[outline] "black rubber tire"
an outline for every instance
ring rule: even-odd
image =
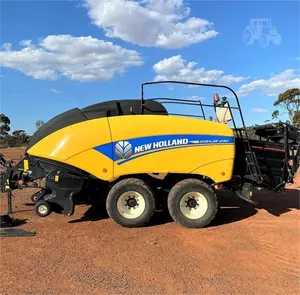
[[[216,195],[212,189],[204,182],[199,179],[186,179],[179,182],[173,187],[169,193],[168,198],[168,209],[170,214],[174,221],[184,227],[191,228],[200,228],[205,226],[209,224],[215,217],[218,211],[218,200]],[[180,209],[180,201],[183,196],[187,193],[193,191],[201,193],[206,199],[208,203],[208,208],[205,214],[201,217],[197,219],[190,219],[183,214]]]
[[[34,209],[36,214],[40,217],[47,217],[52,211],[50,204],[50,203],[44,200],[39,200],[35,205]],[[43,205],[47,207],[47,212],[44,214],[43,214],[39,212],[39,208],[42,204]]]
[[[150,221],[154,214],[155,208],[155,198],[154,194],[152,190],[143,180],[134,178],[128,178],[120,181],[113,186],[108,194],[106,201],[106,207],[108,214],[113,221],[120,225],[124,227],[141,227],[146,225]],[[124,217],[119,211],[117,207],[117,202],[120,196],[127,191],[135,191],[142,195],[145,201],[145,209],[141,216],[137,218],[131,219]]]

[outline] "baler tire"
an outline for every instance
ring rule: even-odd
[[[122,226],[131,228],[136,227],[141,227],[146,225],[150,221],[154,214],[155,208],[156,203],[154,194],[152,190],[143,180],[134,178],[128,178],[120,181],[113,186],[109,192],[106,201],[106,206],[107,212],[109,216],[113,221]],[[145,207],[141,215],[136,218],[125,218],[124,213],[119,211],[120,198],[125,194],[135,192],[138,194],[135,196],[141,196],[143,199],[143,204]],[[128,198],[132,198],[129,195]],[[140,197],[136,197],[137,200]]]
[[[52,211],[50,204],[50,203],[44,200],[39,200],[35,205],[34,209],[36,214],[40,217],[47,217]],[[44,214],[43,212],[42,214],[41,209],[40,207],[43,206],[46,210]]]
[[[210,224],[215,217],[218,211],[218,200],[216,195],[214,191],[204,182],[200,180],[189,178],[181,181],[174,185],[174,186],[170,191],[168,197],[168,209],[171,216],[175,222],[184,227],[191,228],[200,228]],[[184,199],[187,194],[191,194],[191,197],[188,197],[188,201],[193,198],[196,199],[196,207],[205,207],[206,210],[203,215],[198,217],[193,218],[189,218],[182,212],[185,211],[197,209],[188,207],[187,201],[183,202]],[[183,208],[181,209],[183,203],[187,203],[186,204],[187,209]],[[200,206],[198,202],[199,198],[203,205]],[[195,193],[197,197],[192,197]],[[202,214],[204,212],[198,211]]]

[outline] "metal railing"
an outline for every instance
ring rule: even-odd
[[[192,117],[196,117],[206,119],[204,107],[211,107],[215,109],[216,107],[220,106],[224,108],[228,108],[231,116],[235,134],[242,137],[246,144],[245,145],[246,159],[248,167],[251,173],[259,184],[263,180],[257,161],[256,156],[253,152],[250,143],[249,138],[246,127],[239,100],[237,95],[234,90],[227,86],[214,84],[209,84],[188,82],[167,80],[165,81],[160,81],[146,82],[141,85],[141,114],[145,113],[144,112],[145,104],[145,100],[154,100],[158,101],[162,104],[170,104],[189,105],[200,106],[201,116],[194,115],[171,113],[168,114],[172,115],[176,115]],[[236,102],[236,106],[231,106],[227,100],[227,98],[219,103],[215,103],[211,105],[207,104],[204,104],[200,101],[182,99],[170,98],[149,98],[145,99],[145,86],[154,85],[159,84],[175,84],[195,86],[210,87],[220,88],[229,90],[233,95]],[[235,119],[233,115],[232,110],[237,110],[239,113],[240,119],[242,123],[242,128],[238,128]],[[242,129],[244,132],[244,137],[241,131]],[[224,106],[226,102],[227,106]]]

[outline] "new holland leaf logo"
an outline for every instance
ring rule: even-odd
[[[115,154],[118,159],[125,159],[129,158],[132,154],[132,145],[127,141],[120,141],[116,143],[115,148]]]

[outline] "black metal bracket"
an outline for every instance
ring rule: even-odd
[[[12,217],[10,215],[14,214],[13,213],[12,208],[12,191],[13,190],[9,189],[6,191],[7,199],[7,213],[3,215],[0,215],[0,228],[7,227],[13,227],[14,225],[14,221]]]
[[[234,191],[234,192],[237,196],[251,204],[255,205],[259,204],[257,202],[251,199],[252,194],[252,190],[253,186],[249,183],[244,183],[243,187],[240,189]]]

